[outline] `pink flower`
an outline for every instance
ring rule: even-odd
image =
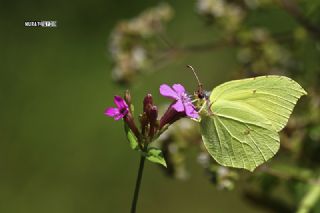
[[[110,107],[106,109],[104,114],[108,116],[112,117],[116,120],[118,120],[124,117],[128,114],[129,110],[128,106],[124,99],[123,99],[119,96],[114,96],[114,103],[115,103],[117,107],[115,108]]]
[[[162,84],[160,87],[160,94],[164,96],[172,99],[175,100],[175,101],[172,106],[173,109],[178,112],[183,112],[189,117],[193,118],[197,118],[199,117],[198,113],[195,108],[191,101],[190,97],[188,95],[185,91],[185,88],[180,84],[174,84],[171,89],[171,87],[166,84]]]

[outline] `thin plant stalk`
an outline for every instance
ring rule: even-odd
[[[140,187],[143,173],[145,160],[145,156],[141,155],[139,167],[138,174],[136,181],[134,195],[132,202],[131,209],[131,213],[135,213],[136,212],[136,208],[139,195]]]

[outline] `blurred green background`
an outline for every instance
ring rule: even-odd
[[[0,67],[1,72],[0,95],[1,104],[0,143],[0,212],[9,213],[34,213],[129,212],[140,155],[130,150],[122,129],[122,123],[104,116],[103,112],[106,107],[113,105],[113,95],[118,94],[122,95],[125,89],[113,83],[111,77],[111,63],[107,47],[109,35],[112,29],[119,20],[131,18],[146,8],[156,5],[157,1],[102,0],[80,1],[23,1],[1,2],[0,15]],[[138,206],[138,212],[247,212],[265,212],[250,205],[234,192],[219,191],[207,180],[202,169],[195,162],[196,155],[191,152],[189,161],[192,174],[188,180],[180,181],[167,178],[157,166],[147,161]],[[191,73],[186,73],[185,64],[193,64],[199,71],[200,78],[210,88],[229,79],[236,66],[234,59],[234,51],[228,48],[208,54],[204,53],[191,57],[187,57],[163,68],[155,74],[142,76],[130,89],[137,109],[141,105],[140,101],[147,92],[154,94],[156,103],[161,103],[167,101],[158,95],[159,84],[166,83],[183,82],[191,92],[196,89],[196,82]],[[175,10],[175,17],[168,27],[171,37],[182,44],[210,40],[214,33],[210,33],[194,12],[194,1],[178,0],[170,3]],[[24,22],[32,20],[57,20],[58,28],[24,28]],[[275,29],[290,25],[290,20],[275,22]]]

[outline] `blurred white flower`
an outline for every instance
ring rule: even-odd
[[[224,0],[198,0],[197,3],[197,9],[200,14],[208,15],[212,15],[216,17],[219,17],[224,15],[225,11],[225,4]]]
[[[113,79],[117,81],[127,82],[131,81],[135,74],[140,71],[144,71],[148,62],[152,60],[151,55],[147,53],[152,50],[149,44],[151,39],[159,33],[163,32],[165,29],[165,24],[173,17],[173,9],[167,4],[161,4],[156,7],[147,10],[143,12],[138,16],[130,20],[120,22],[115,28],[111,34],[109,45],[110,52],[115,64],[115,67],[112,72]]]
[[[141,68],[144,64],[146,59],[147,59],[146,54],[146,50],[140,46],[137,46],[133,48],[131,53],[133,62],[136,69],[137,69]]]
[[[205,168],[209,167],[210,163],[210,160],[211,158],[207,152],[202,152],[198,155],[197,159],[198,163]]]

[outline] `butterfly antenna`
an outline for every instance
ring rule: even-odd
[[[198,86],[201,87],[202,87],[202,84],[199,79],[194,68],[190,65],[187,65],[187,67],[191,69],[198,83]]]

